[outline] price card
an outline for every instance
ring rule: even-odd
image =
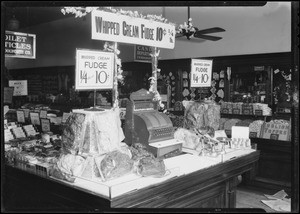
[[[47,118],[47,111],[45,110],[40,110],[40,118]]]
[[[37,112],[30,112],[30,119],[32,124],[35,125],[40,125],[40,120],[39,113]]]
[[[65,123],[70,115],[72,113],[68,113],[64,112],[63,115],[61,123]]]
[[[20,123],[25,123],[25,115],[23,110],[17,110],[17,121]]]
[[[243,109],[243,114],[246,115],[250,115],[251,113],[250,114],[250,109]]]
[[[191,70],[190,87],[209,87],[211,86],[212,72],[212,67],[213,61],[211,60],[191,59]]]
[[[50,120],[48,119],[42,118],[40,119],[41,121],[41,127],[43,132],[50,132]]]
[[[16,138],[25,138],[26,137],[24,132],[23,131],[22,127],[16,127],[18,128],[13,128],[12,131],[14,134]]]
[[[29,118],[29,116],[30,110],[28,109],[23,109],[25,117],[25,118]]]
[[[14,139],[14,137],[11,132],[10,130],[5,130],[4,132],[4,136],[5,142],[9,142],[7,141]]]
[[[240,114],[240,109],[233,108],[232,111],[233,114]]]
[[[255,110],[255,115],[257,115],[262,116],[263,115],[263,111],[261,110]]]
[[[222,108],[222,113],[224,114],[228,114],[229,112],[228,108]]]
[[[257,132],[250,132],[249,135],[250,138],[257,138]]]
[[[29,125],[23,126],[23,130],[24,129],[27,136],[35,136],[37,133],[32,125],[31,124]]]
[[[86,90],[107,89],[113,89],[114,69],[114,53],[92,50],[76,49],[76,60],[75,83],[75,90]]]

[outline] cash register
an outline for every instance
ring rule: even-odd
[[[146,146],[147,150],[153,153],[157,157],[162,157],[169,153],[175,152],[180,154],[182,147],[182,142],[174,138],[174,128],[172,123],[170,119],[167,115],[163,113],[158,111],[158,103],[152,99],[154,95],[145,89],[141,89],[141,90],[131,93],[130,98],[127,102],[126,108],[125,123],[125,142],[129,145],[140,143]]]

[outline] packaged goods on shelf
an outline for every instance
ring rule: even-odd
[[[245,103],[239,102],[235,103],[231,102],[222,102],[221,105],[221,112],[225,114],[232,114],[259,115],[269,116],[272,115],[272,110],[269,106],[268,108],[268,104],[262,103]]]

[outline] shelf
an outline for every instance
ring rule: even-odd
[[[246,118],[270,118],[273,116],[271,115],[251,115],[235,114],[227,114],[221,113],[221,118],[224,117],[231,117]]]

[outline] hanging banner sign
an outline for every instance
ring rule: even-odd
[[[110,52],[104,52],[93,50],[76,49],[76,61],[75,86],[75,90],[85,90],[108,89],[113,89],[114,65],[114,53]]]
[[[37,35],[18,32],[9,31],[5,31],[5,56],[7,57],[22,58],[35,59],[36,57],[36,36]]]
[[[174,49],[175,43],[175,25],[164,23],[146,19],[132,17],[125,15],[121,15],[114,13],[96,10],[94,10],[91,15],[91,19],[92,39],[98,40],[118,42],[124,43],[144,45],[148,46],[155,47],[170,49]]]
[[[139,45],[135,45],[134,48],[134,61],[145,62],[151,63],[152,61],[152,59],[150,55],[152,52],[152,47]]]
[[[14,89],[13,96],[27,96],[28,94],[27,80],[9,80],[9,87],[14,87]]]
[[[190,87],[209,87],[211,86],[212,70],[212,64],[213,64],[212,60],[206,60],[196,59],[192,59],[191,62],[191,68]]]

